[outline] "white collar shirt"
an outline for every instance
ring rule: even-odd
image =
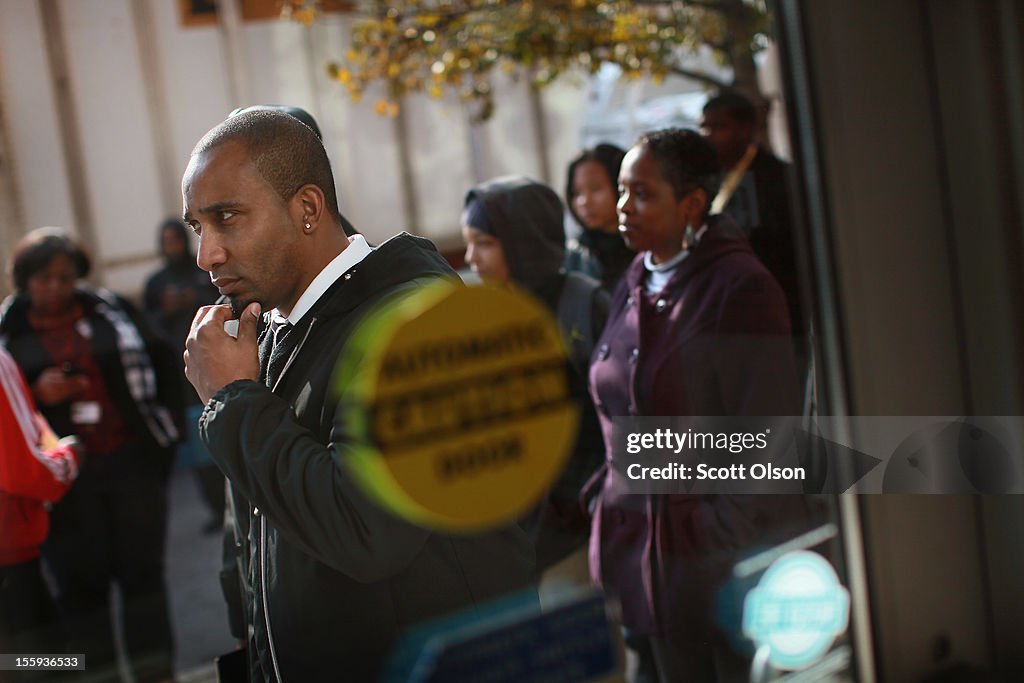
[[[277,308],[271,312],[271,321],[285,321],[293,325],[298,324],[306,314],[333,284],[347,272],[364,260],[373,251],[362,235],[355,235],[349,238],[349,245],[328,264],[312,281],[299,298],[288,316],[283,316]]]

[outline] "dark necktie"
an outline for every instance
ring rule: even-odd
[[[270,324],[270,333],[272,337],[272,344],[269,356],[266,377],[267,386],[273,388],[279,377],[285,365],[293,345],[290,339],[294,326],[285,319],[276,317]]]

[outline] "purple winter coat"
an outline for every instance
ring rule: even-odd
[[[667,635],[701,643],[717,639],[713,616],[716,588],[727,575],[743,547],[762,540],[804,509],[800,496],[627,495],[610,466],[613,416],[686,416],[799,415],[799,401],[786,301],[778,284],[758,260],[738,228],[728,217],[713,217],[704,236],[658,295],[647,295],[643,289],[647,274],[641,254],[635,258],[613,297],[608,322],[593,355],[589,382],[608,448],[590,540],[590,566],[593,579],[622,602],[624,624],[640,634]]]

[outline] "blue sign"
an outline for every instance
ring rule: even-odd
[[[424,625],[403,639],[382,679],[388,683],[520,683],[527,681],[585,682],[603,679],[615,671],[617,664],[603,596],[590,591],[575,599],[542,613],[534,597],[530,600],[514,597],[495,602],[489,608],[471,610]]]
[[[841,584],[831,564],[820,555],[806,550],[788,553],[777,560],[767,569],[756,587],[744,599],[743,632],[760,646],[769,647],[769,663],[777,669],[796,670],[804,668],[818,660],[827,652],[836,638],[846,630],[849,616],[849,593]]]

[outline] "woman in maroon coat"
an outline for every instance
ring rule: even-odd
[[[612,418],[619,416],[694,416],[791,415],[799,413],[786,301],[778,284],[755,256],[742,234],[727,217],[706,215],[716,182],[717,162],[712,147],[696,132],[672,129],[644,135],[626,155],[620,172],[619,229],[629,246],[638,252],[613,298],[606,327],[592,358],[590,382],[608,450],[607,461],[612,461]],[[743,675],[744,661],[728,649],[714,618],[716,591],[746,544],[764,541],[801,502],[774,496],[641,495],[624,493],[624,483],[606,462],[592,528],[590,554],[591,574],[609,594],[620,598],[629,643],[640,645],[642,674],[665,681],[717,681]],[[654,662],[641,655],[649,643]]]

